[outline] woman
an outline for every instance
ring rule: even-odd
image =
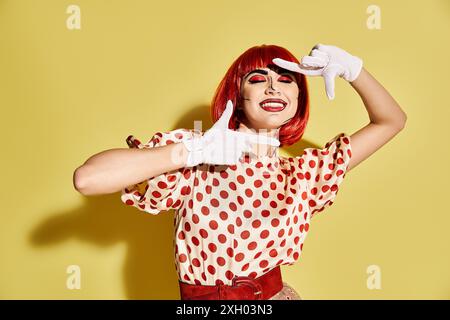
[[[213,127],[206,131],[182,129],[156,133],[145,145],[131,135],[126,139],[130,149],[109,150],[92,157],[75,172],[74,179],[77,190],[87,195],[122,191],[121,199],[126,204],[152,214],[175,208],[174,253],[182,299],[300,299],[298,293],[281,279],[280,265],[293,265],[299,259],[312,217],[332,205],[346,173],[390,140],[404,127],[406,116],[391,96],[362,66],[362,60],[334,46],[317,45],[300,63],[287,49],[272,45],[263,45],[248,49],[232,64],[218,88],[212,102]],[[362,98],[370,119],[369,124],[350,136],[341,132],[326,143],[323,149],[307,148],[300,156],[284,157],[278,155],[278,147],[296,143],[303,135],[310,114],[306,75],[324,77],[327,95],[330,99],[334,99],[334,80],[336,75],[349,81]]]

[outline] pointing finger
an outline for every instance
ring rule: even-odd
[[[324,67],[326,66],[328,62],[327,60],[320,57],[318,57],[304,56],[301,60],[302,64],[308,66],[320,67]]]
[[[281,59],[282,58],[274,58],[272,61],[278,66],[287,70],[288,70],[306,75],[314,76],[316,75],[320,75],[322,74],[322,70],[310,70],[303,68],[299,64]]]

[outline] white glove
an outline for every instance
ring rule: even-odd
[[[226,107],[222,115],[214,125],[200,137],[190,138],[182,141],[189,152],[186,167],[196,166],[201,163],[220,165],[233,165],[238,163],[243,152],[250,152],[252,149],[252,143],[261,143],[279,147],[280,143],[278,139],[260,134],[253,134],[231,130],[227,127],[233,112],[233,104],[231,100],[228,100]]]
[[[335,46],[319,44],[316,44],[308,56],[304,56],[301,60],[301,65],[278,58],[273,59],[273,62],[281,68],[311,76],[324,76],[326,93],[330,100],[334,99],[335,79],[336,75],[345,79],[346,81],[351,82],[355,80],[359,75],[362,69],[363,61],[359,58]]]

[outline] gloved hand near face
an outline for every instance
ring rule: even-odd
[[[317,44],[312,50],[308,56],[304,56],[299,64],[278,58],[273,59],[273,62],[278,66],[288,70],[311,76],[323,76],[325,83],[325,87],[327,95],[330,100],[334,99],[335,77],[338,76],[344,78],[346,81],[351,82],[357,78],[362,70],[363,62],[360,58],[352,55],[336,46]]]
[[[182,141],[189,152],[186,167],[191,167],[202,163],[218,165],[233,165],[239,163],[239,160],[243,153],[252,151],[253,144],[265,144],[278,147],[281,143],[278,139],[271,137],[258,134],[253,134],[232,130],[227,127],[233,113],[233,104],[231,100],[228,100],[225,110],[215,124],[200,137],[191,138]]]

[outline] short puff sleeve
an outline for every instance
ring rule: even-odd
[[[311,214],[311,219],[315,213],[320,212],[332,205],[334,200],[337,195],[340,186],[346,174],[352,154],[350,137],[344,133],[340,133],[326,143],[324,148],[320,149],[316,148],[306,148],[301,156],[297,157],[299,161],[298,165],[300,169],[299,178],[306,182],[307,190],[307,199]]]
[[[190,193],[191,178],[193,177],[192,171],[193,167],[185,168],[167,172],[148,179],[139,183],[124,188],[121,192],[121,201],[127,205],[133,206],[142,211],[156,215],[161,211],[180,208],[184,200],[184,196]],[[186,129],[178,129],[168,132],[157,132],[147,143],[143,144],[136,138],[131,135],[127,137],[126,142],[130,148],[153,148],[168,145],[172,143],[176,143],[193,136],[193,131]]]

